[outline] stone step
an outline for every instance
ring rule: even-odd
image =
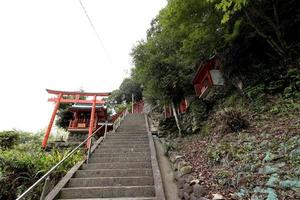
[[[124,141],[120,140],[114,141],[108,140],[104,140],[106,141],[102,144],[107,145],[137,145],[141,144],[145,145],[150,143],[149,142],[148,140],[143,140],[137,141],[133,139],[131,140]]]
[[[108,135],[107,134],[106,139],[117,139],[136,138],[137,140],[144,139],[148,139],[148,135],[143,133],[137,133],[135,134],[131,133],[133,134],[127,133],[118,133],[114,134]]]
[[[70,187],[98,187],[117,186],[147,186],[152,185],[154,184],[153,177],[145,176],[147,177],[104,177],[90,178],[92,177],[86,178],[71,178],[67,185],[68,189]]]
[[[126,131],[119,132],[121,131],[117,131],[117,132],[109,135],[114,136],[138,136],[145,137],[147,136],[147,132],[145,131],[140,131],[136,132],[132,131],[128,131],[124,132]]]
[[[142,162],[151,161],[150,156],[140,157],[94,157],[94,154],[89,160],[90,163],[102,163],[119,162]]]
[[[110,163],[94,163],[84,164],[82,167],[83,170],[88,169],[130,169],[128,168],[132,169],[149,168],[151,168],[151,162],[116,162],[112,162]]]
[[[150,148],[97,148],[94,153],[118,153],[116,152],[122,153],[137,152],[141,152],[145,153],[150,152]]]
[[[130,138],[132,139],[105,139],[105,142],[104,143],[122,144],[149,144],[149,141],[147,137],[147,139],[137,140],[134,138]]]
[[[121,127],[117,129],[117,133],[121,132],[125,132],[136,133],[134,132],[141,133],[145,133],[147,132],[146,128],[139,128],[135,126],[130,127],[125,125],[123,126],[125,127],[121,126]]]
[[[141,139],[148,138],[148,135],[145,133],[135,133],[125,132],[127,133],[123,132],[116,132],[118,133],[109,134],[105,137],[108,139],[113,138],[117,138],[121,137],[120,138],[128,137],[132,138],[130,137],[134,137],[138,139],[141,138]]]
[[[134,128],[127,127],[125,128],[126,127],[117,129],[116,133],[124,132],[123,133],[123,135],[125,131],[126,133],[124,134],[129,133],[138,133],[143,134],[147,133],[147,130],[146,129],[142,129]]]
[[[155,195],[155,191],[154,186],[120,186],[116,187],[87,187],[67,188],[63,188],[61,191],[60,198],[64,199],[79,198],[104,198],[125,197],[154,197]]]
[[[129,198],[112,198],[114,199],[110,198],[88,198],[80,199],[82,198],[78,199],[79,198],[73,199],[57,199],[60,200],[157,200],[157,198],[145,197],[131,197]]]
[[[150,152],[124,152],[126,153],[122,152],[118,152],[106,153],[100,153],[96,152],[91,155],[94,157],[132,157],[130,156],[135,157],[145,157],[150,156]]]
[[[123,148],[149,148],[149,144],[121,144],[117,145],[111,144],[106,144],[105,142],[102,144],[100,144],[99,149],[104,148],[120,148],[118,149]]]
[[[76,172],[74,177],[77,178],[99,177],[120,177],[139,176],[153,176],[152,169],[147,168],[149,169],[110,169],[92,170],[79,170]]]

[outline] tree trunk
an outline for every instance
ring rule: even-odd
[[[182,137],[182,133],[181,129],[180,124],[176,110],[174,102],[172,100],[171,106],[172,104],[172,108],[173,114],[175,118],[176,123],[179,133],[179,137]]]

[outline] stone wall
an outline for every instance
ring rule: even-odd
[[[177,183],[179,197],[183,200],[209,200],[203,196],[207,195],[206,194],[206,192],[203,187],[199,184],[199,180],[193,177],[192,173],[193,169],[192,168],[183,158],[183,156],[179,155],[175,152],[169,152],[168,154],[171,164],[173,171],[174,169],[176,183]]]
[[[83,141],[87,138],[88,134],[87,133],[77,132],[71,132],[73,133],[69,133],[68,138],[68,140],[66,140],[70,143],[74,143],[72,142],[76,143],[74,142],[79,142],[79,143]]]

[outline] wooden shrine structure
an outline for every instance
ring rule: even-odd
[[[73,118],[69,124],[68,131],[73,132],[78,132],[87,133],[86,137],[90,136],[97,128],[107,121],[107,115],[105,106],[105,101],[100,97],[106,97],[110,95],[110,93],[102,93],[80,92],[61,91],[45,89],[48,93],[55,96],[48,99],[49,102],[54,102],[55,106],[48,126],[42,143],[42,147],[44,148],[47,146],[47,142],[55,119],[55,117],[61,103],[73,103],[73,104],[69,111],[73,113]],[[87,146],[89,146],[90,140],[87,142]],[[82,97],[86,97],[86,99],[82,99]]]
[[[209,92],[210,88],[217,86],[221,86],[224,85],[224,80],[220,71],[220,66],[221,64],[220,59],[218,56],[214,56],[208,60],[204,62],[200,63],[196,74],[193,80],[193,83],[196,94],[199,97],[205,97],[205,95]]]

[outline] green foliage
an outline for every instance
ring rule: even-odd
[[[296,68],[292,68],[287,71],[286,79],[290,80],[289,81],[289,85],[288,86],[284,88],[283,96],[286,98],[291,98],[300,99],[300,70]]]
[[[211,55],[220,44],[223,39],[222,34],[223,28],[217,23],[220,19],[221,15],[214,11],[214,6],[208,3],[204,0],[194,0],[190,1],[176,0],[171,0],[167,5],[152,22],[151,27],[147,33],[147,40],[139,42],[134,48],[132,52],[133,61],[135,65],[132,76],[137,80],[144,85],[144,96],[153,103],[157,100],[178,102],[186,95],[193,93],[191,82],[195,71],[194,64],[198,59],[206,58]]]
[[[223,17],[221,22],[223,23],[227,23],[233,15],[239,11],[240,11],[248,4],[248,0],[206,0],[209,2],[218,2],[216,5],[216,7],[217,9],[222,11],[223,13]]]
[[[119,88],[120,91],[122,95],[122,99],[128,103],[132,101],[132,93],[134,96],[134,101],[138,101],[142,100],[142,90],[141,85],[134,80],[135,79],[130,78],[125,78]]]
[[[55,122],[57,126],[66,130],[68,128],[70,121],[73,117],[73,113],[67,110],[72,106],[70,104],[69,106],[64,108],[60,108],[57,114],[57,118],[56,122]]]
[[[15,145],[16,145],[19,140],[19,136],[17,132],[13,131],[2,131],[4,132],[0,132],[0,149],[6,149],[11,148]]]
[[[64,151],[60,151],[55,149],[50,152],[43,151],[40,147],[40,138],[37,136],[31,136],[27,133],[28,134],[21,133],[19,135],[21,143],[20,143],[12,149],[6,149],[0,150],[0,199],[5,199],[10,200],[14,199],[23,192],[43,175],[47,171],[56,164],[71,151],[68,150]],[[53,173],[51,175],[51,180],[56,180],[66,173],[67,170],[71,168],[74,164],[83,159],[83,154],[80,150],[74,155],[66,160],[67,161]],[[42,185],[40,185],[31,195],[28,199],[37,199],[41,193]]]
[[[294,63],[299,56],[300,48],[300,40],[298,36],[300,31],[299,5],[296,0],[287,1],[283,0],[272,1],[266,0],[259,1],[239,0],[193,0],[189,1],[179,0],[170,0],[165,8],[161,10],[156,18],[151,22],[151,26],[147,33],[147,39],[137,43],[131,53],[135,67],[132,71],[131,78],[144,86],[143,94],[147,101],[154,103],[159,100],[163,103],[172,101],[176,104],[186,96],[193,95],[191,81],[196,71],[194,63],[205,60],[214,54],[218,53],[222,61],[221,69],[227,84],[236,86],[241,82],[245,88],[262,83],[265,92],[283,94],[288,98],[299,98],[299,81],[295,74],[291,73],[289,65]],[[299,63],[296,63],[293,69],[299,68]],[[261,97],[262,104],[265,97]],[[294,79],[289,83],[290,78]],[[246,91],[250,93],[256,91]]]
[[[249,127],[249,122],[245,113],[238,110],[234,108],[226,108],[216,113],[216,119],[215,117],[216,123],[218,126],[219,132],[223,134],[240,131]]]

